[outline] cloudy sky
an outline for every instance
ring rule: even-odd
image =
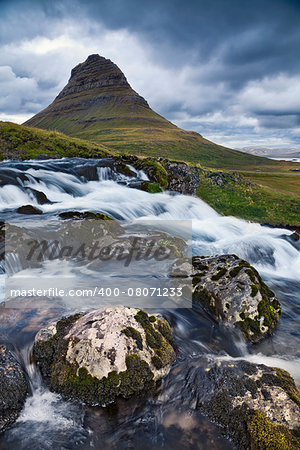
[[[237,148],[254,145],[300,148],[300,0],[84,0],[0,0],[0,119],[21,123],[48,105],[67,82],[72,67],[86,59],[89,54],[96,53],[111,59],[123,70],[133,88],[147,99],[152,108],[184,129],[191,129],[218,143]]]

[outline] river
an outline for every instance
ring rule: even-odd
[[[134,176],[124,175],[116,170],[113,161],[107,159],[91,160],[74,158],[57,160],[5,161],[0,163],[0,202],[1,220],[21,225],[31,222],[42,228],[48,223],[57,219],[59,213],[67,211],[90,211],[104,213],[131,227],[157,223],[156,228],[168,233],[166,222],[170,227],[170,233],[180,232],[180,223],[192,222],[192,236],[185,243],[194,255],[236,254],[254,265],[281,302],[283,313],[273,335],[256,345],[248,346],[238,337],[219,326],[203,312],[189,308],[157,309],[165,314],[172,324],[178,349],[178,358],[170,373],[157,388],[156,396],[124,401],[107,408],[91,408],[65,401],[58,395],[50,392],[43,383],[36,367],[30,357],[34,335],[41,325],[51,318],[95,307],[82,301],[60,304],[59,311],[42,301],[40,307],[29,312],[28,303],[11,306],[17,317],[11,318],[9,301],[1,312],[0,331],[2,340],[11,344],[26,367],[31,386],[31,393],[17,422],[0,437],[0,448],[8,450],[117,448],[212,449],[229,449],[233,446],[222,434],[221,430],[195,409],[189,378],[183,378],[184,369],[193,361],[203,365],[203,357],[215,359],[244,359],[286,369],[300,382],[300,306],[298,293],[300,286],[300,245],[287,237],[292,233],[284,229],[271,228],[232,217],[221,216],[200,199],[171,192],[152,194],[133,188],[142,180],[148,180],[144,172],[136,170]],[[44,214],[24,216],[17,214],[16,209],[29,204],[38,207]],[[35,191],[43,192],[49,203],[40,204]],[[5,299],[5,274],[3,269],[1,277],[2,287],[2,303]],[[44,270],[57,275],[62,268],[45,266]]]

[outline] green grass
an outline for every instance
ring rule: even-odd
[[[40,155],[46,155],[51,158],[72,157],[102,157],[109,156],[110,152],[103,145],[95,144],[66,136],[59,132],[42,130],[16,124],[9,122],[0,122],[0,160],[9,159],[22,159],[22,160],[34,158]]]
[[[253,181],[259,185],[271,188],[273,190],[279,192],[290,194],[296,197],[300,197],[300,173],[277,174],[273,173],[272,174],[266,173],[262,174],[258,173],[243,173],[246,179]]]
[[[273,188],[257,184],[239,175],[235,176],[227,172],[220,173],[207,171],[203,171],[200,184],[197,191],[197,195],[205,201],[221,214],[230,215],[252,221],[262,223],[267,223],[276,226],[282,225],[299,226],[300,222],[299,213],[299,198],[293,193],[283,193]],[[224,180],[224,184],[220,187],[213,178],[211,178],[219,175]]]

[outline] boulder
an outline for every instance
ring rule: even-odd
[[[63,219],[73,219],[80,220],[84,219],[99,220],[113,220],[112,218],[107,215],[102,213],[98,213],[87,211],[67,211],[59,214],[59,217]]]
[[[182,162],[170,161],[166,159],[160,159],[162,164],[165,168],[168,174],[168,189],[174,191],[184,194],[192,195],[196,195],[197,189],[200,183],[200,175],[204,171],[200,168],[196,167],[192,167],[187,164]]]
[[[143,181],[138,188],[143,191],[150,193],[159,193],[163,192],[163,190],[160,186],[160,185],[156,183],[152,183],[148,181]]]
[[[38,203],[42,205],[43,204],[51,204],[54,202],[51,202],[43,192],[32,188],[27,188],[26,191],[31,193],[37,201]]]
[[[38,208],[35,207],[31,205],[25,205],[20,207],[19,207],[16,212],[20,214],[29,215],[39,215],[43,214],[43,211]]]
[[[275,295],[264,282],[255,268],[246,261],[234,255],[223,255],[214,257],[193,257],[193,270],[190,274],[191,266],[189,260],[179,260],[178,264],[173,266],[173,276],[187,276],[192,277],[193,289],[192,297],[194,307],[201,306],[217,321],[239,328],[246,339],[252,342],[257,342],[266,335],[271,333],[279,319],[281,311],[280,304]]]
[[[24,404],[28,391],[28,386],[25,374],[20,364],[12,351],[8,349],[6,345],[0,345],[0,432],[4,430],[15,422]]]
[[[37,333],[33,349],[33,353],[45,381],[51,390],[58,392],[68,398],[80,400],[89,405],[104,405],[115,401],[117,397],[128,398],[136,394],[142,393],[152,388],[156,380],[160,379],[169,372],[171,364],[175,359],[175,354],[172,331],[167,321],[161,316],[157,314],[149,316],[145,311],[120,306],[100,309],[86,314],[78,314],[51,324]]]
[[[293,449],[300,448],[299,430],[300,422],[300,403],[299,392],[291,375],[284,370],[251,363],[243,360],[238,361],[232,360],[206,361],[194,373],[191,380],[187,374],[187,381],[197,386],[196,402],[198,407],[215,422],[219,423],[238,444],[239,449]]]

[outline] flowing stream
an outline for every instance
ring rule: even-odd
[[[0,204],[1,220],[21,224],[30,223],[42,228],[44,223],[57,219],[59,213],[69,211],[88,211],[105,213],[132,226],[146,226],[149,220],[167,234],[166,220],[172,233],[180,233],[180,221],[192,220],[192,236],[186,243],[194,255],[236,254],[255,266],[281,302],[283,313],[274,334],[257,345],[248,346],[236,335],[218,325],[203,312],[185,308],[161,310],[173,325],[179,355],[171,372],[158,387],[155,396],[127,401],[119,401],[117,405],[105,408],[88,408],[63,400],[59,395],[51,393],[44,385],[37,369],[29,357],[35,333],[48,319],[88,308],[86,303],[57,304],[52,308],[42,299],[38,309],[25,303],[11,308],[8,301],[0,321],[0,334],[14,345],[26,368],[31,385],[31,393],[16,424],[0,437],[0,449],[32,449],[144,448],[229,449],[233,446],[222,434],[219,428],[195,410],[193,391],[188,377],[183,375],[191,363],[197,361],[203,364],[203,357],[217,359],[242,359],[287,369],[300,384],[300,305],[298,296],[300,284],[300,245],[289,237],[291,231],[263,226],[231,217],[221,216],[200,199],[171,192],[151,194],[135,188],[141,181],[149,179],[146,174],[131,167],[132,176],[119,173],[111,159],[91,160],[76,158],[70,159],[19,162],[7,161],[0,163]],[[42,215],[19,215],[16,208],[30,204],[42,210]],[[55,275],[58,270],[50,265],[44,268]],[[4,273],[2,273],[2,301],[4,301]]]

